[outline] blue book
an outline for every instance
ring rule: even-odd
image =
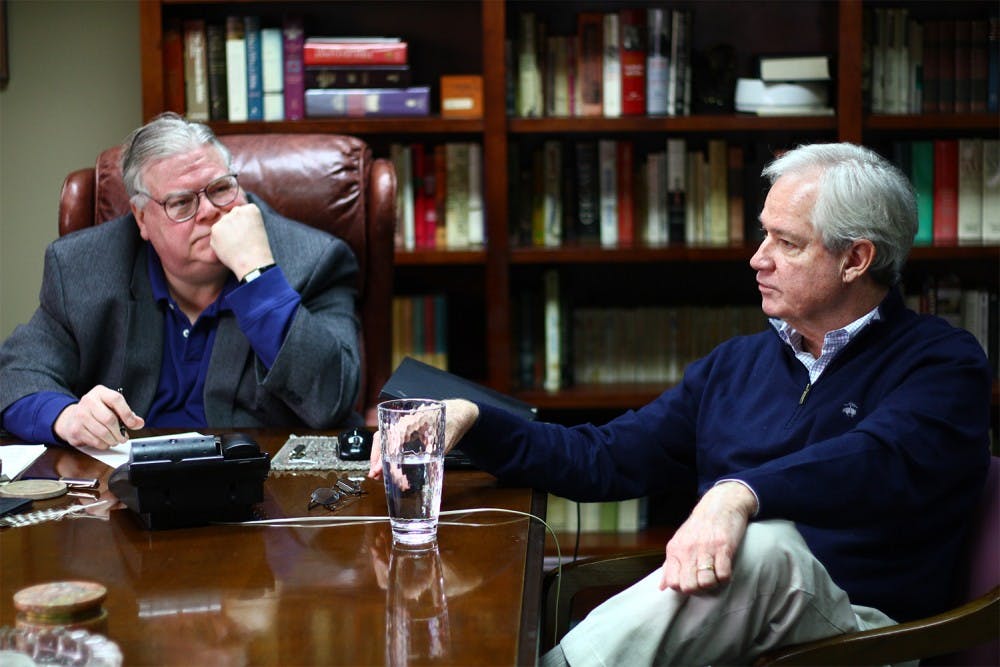
[[[246,47],[247,88],[247,120],[263,120],[264,116],[263,109],[263,85],[261,31],[260,17],[256,16],[244,16],[244,32]]]
[[[430,88],[426,86],[404,88],[319,89],[307,89],[305,93],[305,115],[312,118],[353,116],[358,117],[425,116],[430,114]]]

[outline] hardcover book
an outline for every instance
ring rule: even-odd
[[[179,113],[184,113],[186,109],[185,92],[185,67],[184,44],[181,22],[176,19],[165,19],[162,40],[163,45],[164,73],[164,98],[165,109]]]
[[[260,17],[247,15],[243,17],[244,25],[244,35],[246,52],[247,120],[263,120],[263,112],[262,54]]]
[[[430,88],[426,86],[405,88],[347,89],[307,89],[305,95],[305,115],[312,118],[327,117],[379,117],[402,116],[427,116],[430,112]]]
[[[954,244],[958,238],[958,139],[941,139],[934,141],[934,198],[933,234],[934,244],[949,245]]]
[[[301,17],[295,16],[288,16],[283,20],[282,29],[283,44],[284,98],[284,115],[286,120],[301,120],[305,117],[304,102],[304,68],[303,59],[304,29]]]
[[[622,115],[622,82],[620,52],[620,39],[619,16],[615,11],[603,14],[603,89],[602,93],[603,105],[603,113],[605,117],[618,117]]]
[[[591,243],[598,244],[600,240],[600,193],[598,153],[597,141],[581,140],[575,143],[575,165],[577,196],[577,210],[576,239],[581,243]]]
[[[280,28],[269,27],[261,29],[261,64],[263,104],[263,115],[265,121],[279,121],[284,119],[283,42]]]
[[[830,81],[830,56],[825,54],[819,55],[787,56],[761,56],[759,59],[760,79],[769,82],[807,81]]]
[[[227,84],[226,73],[226,39],[224,26],[220,24],[208,24],[206,28],[207,62],[209,93],[209,120],[228,120]]]
[[[640,9],[621,9],[620,14],[620,44],[622,116],[640,116],[646,114],[646,85],[645,12]]]
[[[646,97],[647,115],[666,115],[668,111],[668,93],[670,66],[670,27],[667,19],[668,11],[662,8],[654,7],[649,9],[647,14],[648,36],[646,62],[646,78],[647,84]]]
[[[577,99],[576,116],[603,116],[603,15],[599,13],[583,12],[577,15],[578,32],[577,37]]]
[[[184,40],[184,62],[186,114],[189,119],[199,121],[205,121],[209,119],[209,106],[206,31],[205,21],[200,19],[185,20],[183,24]]]
[[[407,64],[407,42],[394,38],[378,38],[350,40],[346,38],[333,38],[311,37],[306,39],[303,48],[303,61],[306,66],[335,65],[398,65]]]
[[[305,88],[373,88],[406,87],[410,85],[411,76],[409,65],[374,65],[370,66],[310,66],[305,69]]]
[[[243,19],[238,16],[229,16],[226,20],[226,53],[228,118],[230,122],[245,122],[248,118],[248,100],[246,46]]]
[[[958,140],[959,161],[958,168],[958,187],[957,233],[959,243],[981,243],[983,235],[982,203],[983,183],[983,140],[978,138],[964,138]]]
[[[918,230],[914,240],[914,245],[932,245],[934,238],[933,234],[934,198],[934,148],[933,141],[912,141],[910,152],[910,178],[916,194],[918,218]]]

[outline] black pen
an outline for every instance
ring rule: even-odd
[[[123,422],[119,419],[118,421],[119,425],[119,429],[122,436],[128,438],[128,432]],[[116,390],[124,397],[124,390],[121,386]]]

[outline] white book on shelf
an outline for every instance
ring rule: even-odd
[[[277,121],[284,120],[284,95],[283,88],[284,74],[283,51],[283,39],[281,29],[276,27],[261,28],[262,80],[264,121]]]
[[[983,242],[989,244],[1000,244],[1000,139],[983,139],[983,146],[982,217],[982,224],[983,228],[982,237]]]
[[[648,246],[664,245],[668,240],[666,233],[666,193],[660,184],[666,181],[666,152],[652,152],[647,155],[646,172],[646,210],[645,241]]]
[[[561,368],[562,364],[561,305],[558,271],[554,269],[547,269],[543,275],[544,311],[544,333],[545,355],[543,388],[547,391],[558,391],[562,386],[562,377]]]
[[[668,102],[667,93],[669,82],[670,60],[670,27],[668,19],[669,11],[660,7],[652,7],[647,10],[647,59],[646,63],[647,85],[646,97],[647,115],[665,115],[668,110]]]
[[[622,91],[620,49],[619,16],[617,12],[604,13],[603,26],[603,55],[603,113],[605,117],[619,117],[622,113]]]
[[[246,43],[244,33],[243,19],[239,16],[229,16],[226,21],[226,66],[228,117],[229,122],[245,122],[248,118],[248,86],[246,56]]]
[[[519,117],[537,117],[542,115],[544,107],[541,78],[536,42],[536,15],[532,12],[521,12],[520,17],[520,27],[517,51],[517,61],[518,83],[516,90],[517,110]]]
[[[760,79],[767,82],[825,81],[830,81],[830,56],[826,54],[816,54],[812,55],[792,56],[761,56],[759,60]]]
[[[544,246],[549,247],[559,247],[562,243],[563,234],[562,157],[563,148],[561,142],[557,140],[546,140],[543,145],[543,190]]]
[[[599,210],[600,220],[600,242],[603,247],[616,247],[618,243],[618,224],[617,165],[617,141],[612,139],[601,139],[598,143],[598,155],[600,206]]]
[[[468,211],[469,221],[468,226],[469,246],[483,246],[485,239],[485,220],[483,194],[483,174],[482,151],[481,145],[475,142],[469,142],[469,198]]]
[[[390,160],[394,166],[397,178],[397,210],[396,247],[406,250],[411,250],[415,248],[415,222],[414,195],[412,171],[412,153],[409,145],[394,143],[390,145]]]
[[[980,243],[983,237],[982,199],[983,191],[983,141],[979,138],[959,138],[958,191],[958,243]]]

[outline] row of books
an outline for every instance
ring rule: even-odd
[[[510,183],[514,220],[512,230],[515,245],[557,247],[566,243],[599,244],[603,247],[655,246],[676,243],[725,245],[743,243],[746,236],[744,147],[718,138],[696,143],[674,136],[666,140],[663,150],[654,149],[637,157],[633,141],[626,139],[547,140],[532,148],[515,143],[510,146]]]
[[[915,245],[1000,244],[1000,140],[976,138],[951,139],[944,138],[935,140],[903,141],[893,143],[893,159],[910,178],[917,196],[919,224]]]
[[[395,243],[398,249],[457,249],[483,246],[485,239],[485,221],[483,197],[483,162],[481,145],[474,142],[448,142],[434,145],[392,143],[390,147],[390,157],[397,174],[397,202],[398,220]]]
[[[573,533],[578,531],[582,533],[632,533],[646,529],[648,522],[648,497],[618,501],[578,503],[549,493],[547,500],[546,521],[551,529],[557,532]]]
[[[508,114],[524,117],[560,116],[587,116],[682,115],[690,113],[691,87],[691,67],[690,48],[691,10],[651,7],[625,9],[615,12],[579,12],[576,18],[576,33],[571,35],[548,34],[546,22],[531,11],[519,13],[516,39],[508,42]]]
[[[908,292],[906,298],[908,306],[918,312],[933,314],[948,320],[953,326],[964,328],[974,335],[984,349],[996,374],[1000,377],[1000,311],[997,291],[964,284],[954,273],[935,276],[928,276],[918,290]]]
[[[263,25],[259,15],[230,15],[221,24],[200,19],[165,19],[163,38],[166,108],[181,113],[193,120],[208,121],[298,120],[307,117],[352,116],[409,116],[430,114],[430,86],[410,86],[410,71],[407,59],[407,43],[398,38],[305,37],[302,17],[287,15],[280,25]]]
[[[559,271],[552,269],[544,271],[540,290],[524,290],[519,294],[515,327],[517,332],[518,384],[525,390],[539,388],[552,391],[579,384],[651,383],[664,385],[678,381],[689,363],[703,356],[720,343],[734,336],[761,331],[765,321],[758,306],[697,306],[625,308],[573,307],[561,289]]]
[[[392,368],[398,368],[403,359],[408,356],[441,369],[448,371],[447,316],[447,300],[443,293],[411,296],[394,296],[391,305],[392,326],[391,345]]]
[[[999,111],[998,96],[1000,84],[1000,20],[996,16],[977,19],[957,18],[922,20],[912,17],[906,7],[866,9],[864,22],[871,38],[865,40],[865,60],[870,69],[869,94],[872,113],[905,114]]]

